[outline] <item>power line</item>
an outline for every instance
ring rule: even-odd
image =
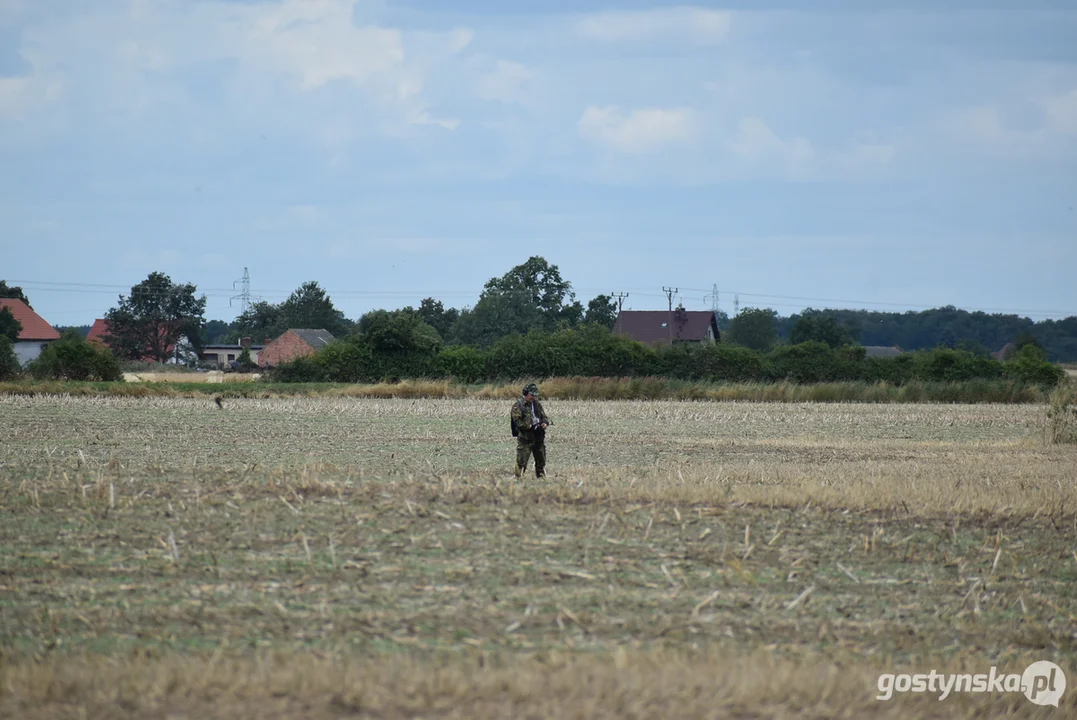
[[[482,291],[468,290],[334,290],[324,289],[327,296],[343,299],[375,299],[408,298],[422,296],[436,297],[463,296],[475,297]],[[129,292],[132,286],[92,283],[10,279],[6,282],[37,292],[59,292],[93,294],[113,294],[118,290]],[[755,298],[837,303],[855,306],[847,309],[868,310],[873,306],[932,309],[940,308],[940,304],[908,303],[828,298],[734,291],[726,291],[735,293],[738,308],[740,294]],[[1038,316],[1077,316],[1077,310],[1059,310],[957,306],[960,310]],[[234,299],[235,286],[231,288],[204,288],[199,294],[214,298]],[[634,295],[644,297],[665,297],[671,302],[669,289],[665,288],[662,294],[629,288]],[[263,295],[272,298],[286,298],[295,291],[283,290],[268,290]],[[771,307],[802,307],[792,303],[768,303]],[[601,292],[597,289],[576,289],[578,293]],[[687,292],[706,292],[700,288],[685,288]]]

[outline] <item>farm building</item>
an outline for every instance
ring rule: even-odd
[[[879,358],[896,357],[900,355],[904,352],[899,346],[865,346],[866,357],[875,357]]]
[[[36,313],[33,309],[20,299],[8,298],[1,298],[0,303],[0,308],[7,308],[22,327],[14,346],[14,350],[19,363],[24,366],[37,358],[46,345],[61,338],[60,333]]]
[[[259,361],[259,356],[265,345],[252,345],[250,337],[241,338],[240,344],[210,344],[204,346],[199,356],[200,360],[205,363],[215,364],[220,368],[225,367],[238,360],[244,348],[249,349],[251,360],[257,365]]]
[[[293,328],[287,330],[283,334],[266,344],[259,354],[258,364],[263,367],[272,367],[290,362],[298,358],[311,355],[335,339],[332,334],[323,329],[297,329]]]
[[[687,311],[682,306],[670,311],[620,311],[613,328],[614,333],[626,335],[632,339],[647,344],[669,343],[671,338],[673,342],[716,342],[721,338],[715,313],[711,311]]]

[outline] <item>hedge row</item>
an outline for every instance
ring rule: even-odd
[[[889,358],[868,358],[863,347],[851,346],[833,349],[820,341],[781,346],[765,354],[726,343],[698,344],[651,347],[595,326],[549,333],[537,332],[507,337],[486,350],[468,346],[449,346],[436,351],[379,351],[359,334],[327,345],[315,354],[272,369],[269,377],[272,382],[330,382],[363,383],[394,382],[405,379],[450,378],[464,383],[495,382],[524,377],[662,377],[692,381],[741,383],[786,381],[801,384],[844,382],[885,382],[898,387],[911,382],[961,382],[975,380],[1005,380],[1051,388],[1066,376],[1062,369],[1046,361],[1041,349],[1028,345],[1007,362],[947,348],[907,353]]]

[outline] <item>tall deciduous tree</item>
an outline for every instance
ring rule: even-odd
[[[115,354],[122,358],[138,360],[148,356],[159,362],[167,361],[175,344],[185,337],[196,350],[201,346],[200,334],[204,323],[206,297],[195,298],[196,287],[192,284],[175,284],[165,273],[153,272],[144,281],[132,287],[130,297],[119,296],[119,305],[108,311],[109,330],[105,339]]]
[[[489,345],[506,335],[534,330],[553,330],[559,327],[571,327],[579,324],[585,314],[582,304],[574,299],[570,283],[562,278],[558,268],[539,256],[533,256],[524,263],[513,268],[503,276],[488,280],[476,306],[461,313],[454,334],[457,341],[467,344]]]
[[[326,292],[316,281],[309,281],[300,286],[281,304],[273,304],[263,301],[253,303],[246,312],[240,315],[233,325],[236,330],[228,334],[233,341],[246,336],[258,343],[265,342],[278,336],[290,328],[324,329],[339,338],[351,329],[352,323],[346,319],[343,313],[336,309]]]
[[[281,318],[288,327],[316,329],[325,329],[336,337],[348,332],[350,325],[342,312],[336,309],[326,292],[316,281],[309,281],[298,287],[280,307]]]

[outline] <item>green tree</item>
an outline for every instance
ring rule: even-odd
[[[310,281],[301,285],[280,305],[280,319],[284,325],[281,331],[290,328],[324,329],[337,337],[344,335],[352,328],[342,312],[336,309],[326,292],[316,281]]]
[[[833,316],[826,315],[804,314],[797,320],[790,331],[789,342],[794,345],[812,341],[825,343],[831,348],[836,348],[857,343],[856,334],[849,328],[837,322]]]
[[[730,329],[728,334],[732,342],[745,347],[762,352],[766,352],[773,347],[777,340],[777,314],[773,309],[746,308],[730,320]]]
[[[251,337],[253,342],[264,343],[277,337],[290,328],[325,329],[336,337],[341,337],[351,330],[352,323],[346,319],[343,313],[336,309],[326,292],[316,281],[308,281],[295,290],[284,302],[277,304],[260,301],[253,303],[246,312],[237,317],[228,336],[233,343],[243,337]]]
[[[21,367],[14,349],[14,344],[10,338],[5,334],[0,334],[0,380],[10,380],[15,378],[21,373]]]
[[[584,318],[585,323],[597,324],[607,328],[612,329],[616,321],[617,315],[617,305],[612,296],[613,295],[599,295],[589,301]]]
[[[213,344],[224,343],[232,332],[233,328],[231,324],[221,320],[210,320],[205,323],[201,333],[201,341],[203,346]]]
[[[571,283],[562,278],[557,266],[550,264],[541,256],[533,256],[524,263],[513,268],[503,276],[489,280],[486,284],[480,299],[492,296],[515,296],[526,304],[537,308],[544,328],[552,329],[563,319],[570,324],[577,324],[583,316],[583,305],[574,300],[575,296],[571,289]]]
[[[0,308],[0,336],[5,336],[13,343],[17,342],[20,334],[23,328],[22,324],[17,320],[8,308]]]
[[[282,334],[287,328],[282,317],[280,306],[263,301],[258,301],[251,304],[245,312],[238,316],[232,325],[233,329],[226,337],[230,342],[238,342],[241,337],[251,337],[253,342],[261,344],[273,339]]]
[[[22,288],[17,286],[8,286],[5,280],[0,280],[0,298],[18,299],[23,301],[28,306],[32,307],[27,297],[24,293]]]
[[[105,317],[109,322],[109,329],[105,340],[119,357],[135,360],[148,356],[159,362],[168,361],[173,347],[185,337],[196,350],[201,347],[200,335],[204,321],[205,297],[195,298],[196,287],[192,284],[175,284],[167,274],[153,271],[143,282],[133,286],[129,297],[120,296],[118,306],[109,310]]]
[[[47,345],[38,357],[27,367],[30,374],[37,379],[122,381],[122,372],[117,358],[108,350],[90,343],[76,333],[68,332],[58,340]]]
[[[418,313],[422,320],[435,329],[443,339],[451,338],[453,326],[459,317],[460,313],[456,308],[445,309],[441,301],[428,297],[421,301]]]
[[[533,329],[541,329],[544,325],[544,319],[540,309],[520,294],[492,294],[481,298],[474,308],[463,310],[453,328],[453,340],[460,344],[487,347],[491,346],[502,338],[512,334],[526,334]]]

